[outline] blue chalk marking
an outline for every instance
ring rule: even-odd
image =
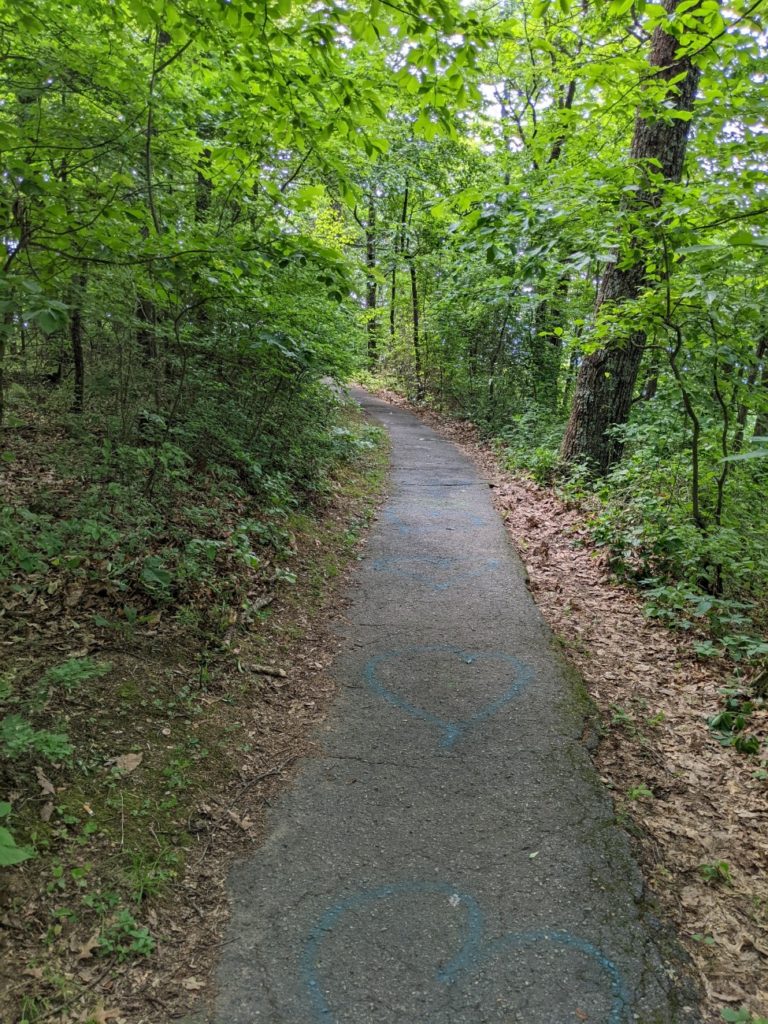
[[[461,945],[456,955],[441,973],[450,972],[451,977],[471,962],[472,951],[480,941],[482,933],[482,916],[476,901],[471,897],[459,893],[452,887],[444,883],[416,882],[386,885],[374,890],[364,891],[339,902],[326,911],[311,932],[305,944],[301,962],[305,984],[309,992],[316,1019],[322,1022],[329,1022],[332,1012],[322,991],[318,975],[318,959],[323,938],[331,932],[341,917],[349,911],[375,903],[383,899],[405,895],[443,895],[449,898],[456,896],[466,912]]]
[[[487,559],[478,569],[455,573],[454,567],[460,564],[460,560],[450,557],[404,556],[375,559],[371,564],[373,570],[408,579],[427,586],[436,591],[447,590],[458,583],[485,575],[488,571],[494,571],[500,567],[499,559]],[[426,565],[436,572],[450,572],[450,579],[443,581],[436,581],[431,574],[407,566]]]
[[[613,1000],[612,1009],[608,1024],[621,1024],[622,1016],[628,1002],[628,998],[618,966],[596,947],[592,944],[565,931],[543,930],[524,933],[512,933],[490,942],[485,947],[485,958],[490,958],[512,949],[529,947],[538,943],[550,943],[577,950],[593,960],[609,978]]]
[[[533,670],[515,657],[500,652],[466,651],[450,645],[417,645],[376,655],[368,661],[363,671],[365,682],[374,693],[398,709],[439,729],[441,734],[439,746],[447,750],[469,729],[491,718],[517,697],[533,678]],[[390,690],[378,679],[377,669],[385,662],[408,655],[425,653],[448,654],[453,655],[469,664],[479,661],[498,661],[514,671],[514,682],[497,698],[482,707],[467,719],[456,721],[446,720],[409,701]]]
[[[558,945],[589,957],[608,978],[612,1000],[611,1008],[606,1024],[622,1024],[629,1001],[621,973],[617,965],[596,946],[566,931],[550,930],[510,933],[497,939],[485,940],[482,913],[474,897],[448,884],[439,882],[410,882],[385,885],[376,889],[360,892],[338,902],[326,910],[307,938],[301,957],[301,973],[312,1007],[313,1019],[321,1024],[333,1024],[333,1011],[321,987],[319,961],[323,941],[346,913],[392,898],[426,895],[446,896],[454,907],[463,907],[464,914],[457,952],[446,965],[437,969],[435,979],[445,986],[458,984],[475,974],[497,957],[513,950],[528,948],[542,943]]]

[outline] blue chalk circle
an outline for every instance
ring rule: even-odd
[[[470,729],[490,719],[516,698],[530,682],[533,676],[533,670],[518,659],[502,652],[468,651],[449,645],[418,645],[376,655],[367,662],[363,671],[366,684],[376,695],[410,716],[423,721],[437,728],[440,734],[439,746],[448,749]],[[447,720],[404,698],[386,687],[379,678],[378,670],[382,665],[400,658],[424,654],[448,654],[469,665],[482,661],[498,663],[509,676],[509,683],[500,696],[487,703],[468,718],[455,721]]]
[[[593,944],[564,930],[546,929],[531,931],[511,932],[494,939],[484,937],[485,927],[481,909],[473,896],[443,882],[415,881],[383,885],[377,888],[360,892],[340,900],[326,910],[308,935],[301,957],[302,981],[309,998],[313,1021],[319,1024],[335,1024],[335,1013],[323,989],[320,961],[323,944],[346,914],[371,907],[388,900],[425,896],[443,897],[453,910],[461,910],[461,929],[455,953],[448,962],[435,971],[434,980],[443,986],[470,984],[474,976],[498,958],[515,951],[543,945],[555,946],[587,957],[598,967],[610,992],[611,1006],[604,1024],[621,1024],[626,1018],[629,1001],[620,970],[614,961]]]

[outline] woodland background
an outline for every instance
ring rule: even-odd
[[[0,218],[0,436],[4,489],[0,517],[0,744],[9,799],[1,804],[0,863],[13,866],[44,855],[54,892],[87,887],[62,852],[99,836],[114,841],[115,817],[94,822],[84,783],[106,764],[114,787],[138,767],[110,756],[113,741],[93,726],[93,706],[127,718],[146,693],[119,668],[127,645],[151,642],[197,659],[197,677],[182,694],[161,683],[155,701],[187,713],[237,629],[260,629],[274,597],[295,585],[302,539],[345,492],[374,489],[381,438],[345,413],[328,380],[390,386],[426,407],[473,422],[507,468],[527,474],[580,510],[589,537],[616,576],[639,588],[649,615],[693,636],[697,655],[729,666],[731,686],[711,727],[721,743],[765,773],[763,741],[748,725],[766,695],[768,408],[768,131],[765,124],[768,61],[763,0],[722,5],[713,0],[454,3],[450,0],[317,2],[225,0],[0,0]],[[125,957],[152,952],[151,932],[141,923],[139,910],[93,898],[102,950]],[[150,813],[173,817],[200,752],[175,747],[160,767],[177,803]],[[179,865],[159,858],[145,886],[160,889]],[[370,476],[349,482],[362,458]],[[356,534],[367,512],[339,530]]]

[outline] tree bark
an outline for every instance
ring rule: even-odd
[[[7,353],[7,341],[12,328],[13,314],[9,309],[3,316],[2,324],[0,322],[0,427],[3,425],[5,417],[5,369]]]
[[[764,437],[768,436],[768,411],[764,408],[757,416],[753,433],[753,437]],[[764,401],[768,404],[768,357],[763,364],[760,381],[760,387],[763,393]]]
[[[424,396],[424,384],[422,374],[421,345],[420,336],[419,303],[417,275],[415,264],[412,258],[409,263],[409,267],[411,286],[414,366],[417,384],[417,398],[421,400]]]
[[[373,188],[369,193],[368,212],[365,231],[366,241],[366,263],[367,279],[366,306],[368,314],[367,331],[367,351],[369,366],[375,367],[378,356],[377,286],[375,274],[377,261],[376,212],[375,198]]]
[[[84,361],[82,303],[86,280],[85,275],[77,275],[73,282],[73,304],[70,312],[69,325],[70,340],[74,371],[74,382],[72,412],[76,414],[82,414],[84,407],[85,370]]]
[[[393,247],[390,300],[390,340],[394,345],[396,330],[396,308],[398,263],[400,254],[404,251],[409,197],[409,184],[406,179],[400,223],[394,240]]]
[[[750,367],[746,384],[747,393],[751,392],[755,385],[760,372],[761,362],[768,351],[768,337],[763,337],[758,340],[754,361]],[[746,423],[749,412],[749,408],[744,400],[739,405],[736,418],[736,429],[732,449],[733,453],[738,453],[742,448]],[[764,366],[763,373],[763,383],[766,384],[765,374],[766,370]],[[758,423],[761,416],[758,415]],[[755,431],[759,436],[759,431]]]
[[[561,451],[563,460],[569,463],[584,462],[603,475],[621,456],[622,445],[611,432],[613,428],[626,422],[629,416],[634,388],[644,351],[646,338],[644,331],[633,331],[627,339],[587,355],[581,363],[572,408]],[[669,110],[665,109],[659,118],[637,115],[630,154],[646,177],[645,185],[625,207],[628,216],[644,208],[657,207],[661,200],[660,190],[647,178],[649,169],[669,181],[679,181],[682,173],[690,126],[690,120],[668,119]],[[700,73],[687,57],[677,58],[677,41],[658,27],[653,34],[649,59],[650,65],[659,68],[654,77],[670,83],[665,103],[678,111],[692,112]],[[643,258],[628,267],[620,267],[617,259],[607,265],[598,289],[596,313],[605,305],[614,305],[637,298],[647,281]],[[672,14],[681,0],[666,0],[664,7]]]

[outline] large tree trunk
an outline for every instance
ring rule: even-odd
[[[604,474],[621,455],[621,445],[611,434],[612,428],[627,421],[646,341],[644,331],[635,331],[622,343],[611,345],[585,357],[580,368],[570,417],[562,447],[562,457],[567,462],[586,462],[596,471]],[[643,168],[650,161],[658,161],[651,167],[668,181],[679,181],[682,174],[690,124],[689,120],[642,117],[637,115],[630,155]],[[649,59],[651,65],[660,68],[655,77],[668,81],[684,76],[669,87],[665,102],[680,111],[692,111],[700,73],[688,58],[676,59],[677,41],[658,27],[653,34]],[[647,281],[643,257],[630,267],[620,267],[618,262],[608,263],[598,290],[596,312],[605,304],[613,305],[637,298]],[[627,214],[658,205],[661,197],[652,184],[647,183],[627,205]],[[671,14],[681,0],[666,0],[665,7]]]

